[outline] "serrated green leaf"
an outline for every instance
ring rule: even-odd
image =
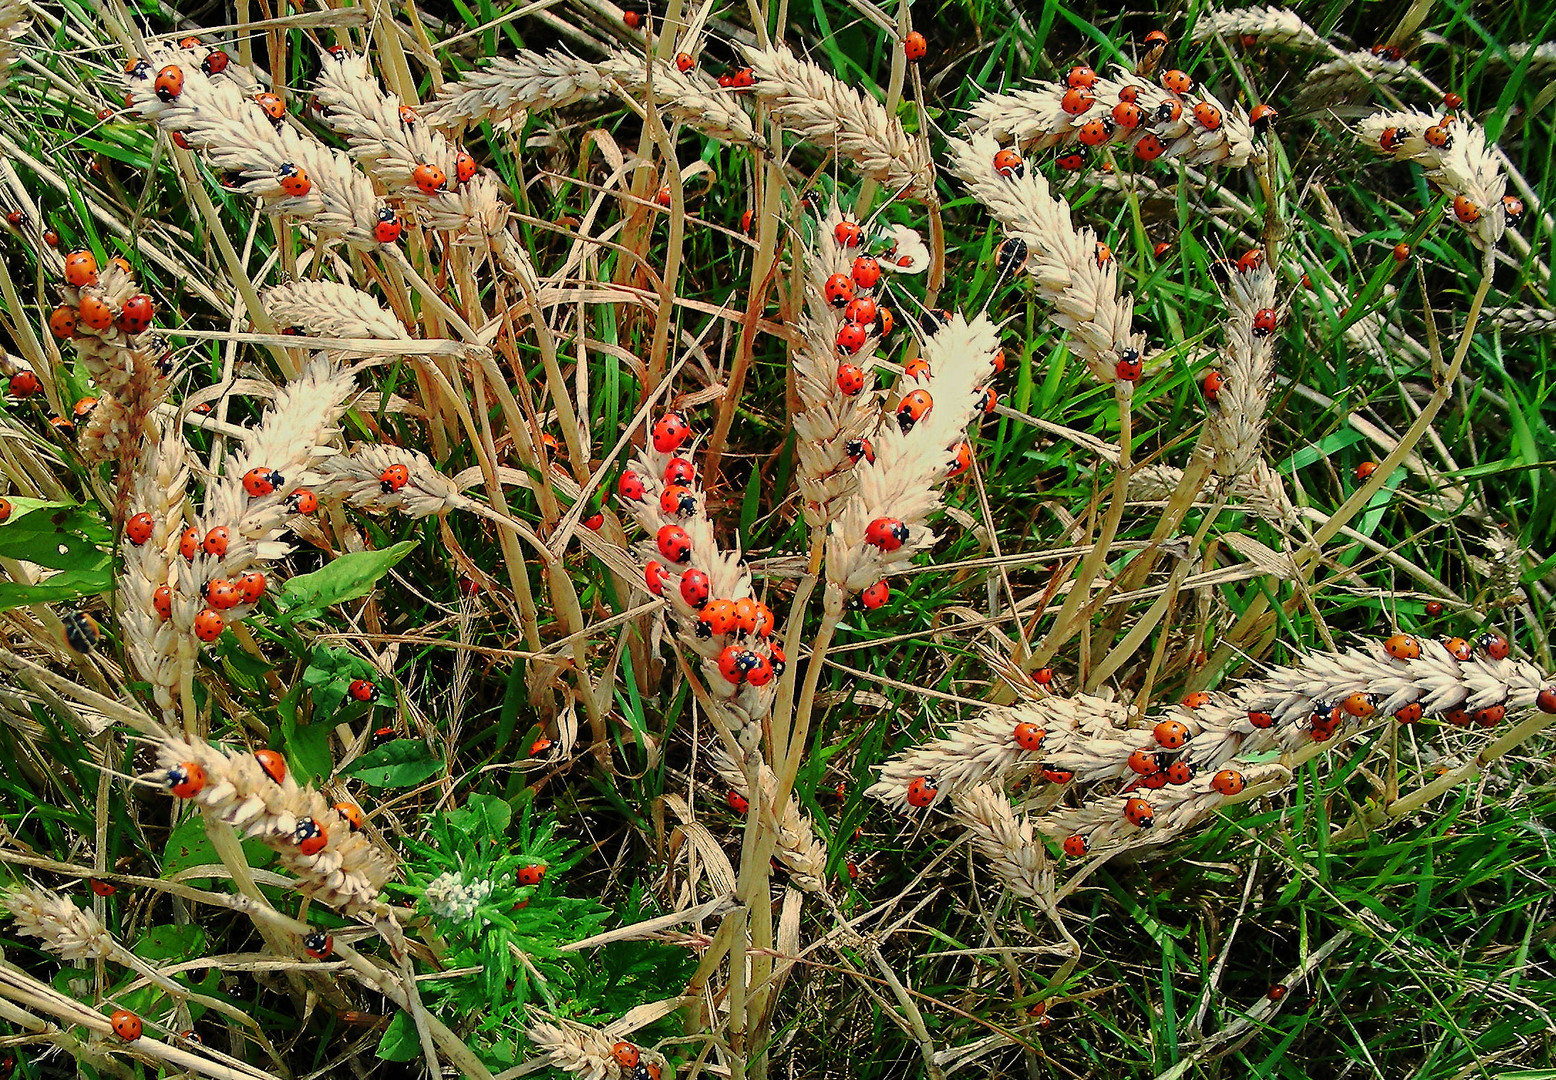
[[[389,1061],[404,1062],[416,1060],[421,1054],[420,1042],[414,1025],[408,1013],[402,1011],[395,1014],[380,1039],[376,1052],[378,1058]]]
[[[309,662],[303,673],[301,682],[309,691],[315,719],[330,719],[340,707],[351,681],[357,678],[375,679],[378,674],[365,660],[345,650],[316,645],[310,653]]]
[[[456,830],[464,833],[474,841],[486,838],[497,839],[505,834],[511,820],[511,807],[504,799],[475,791],[469,797],[465,806],[448,814],[448,823]]]
[[[379,578],[414,549],[417,543],[407,540],[384,550],[355,552],[342,555],[320,570],[289,579],[278,599],[284,619],[294,621],[315,617],[330,606],[367,595]]]
[[[426,744],[418,740],[397,739],[373,750],[350,764],[341,774],[354,777],[371,786],[380,787],[401,787],[415,785],[438,773],[443,767],[443,762],[433,756]]]

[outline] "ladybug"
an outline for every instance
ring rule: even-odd
[[[855,355],[863,348],[868,336],[866,328],[858,323],[845,322],[840,326],[836,339],[837,350],[846,355]],[[842,372],[840,367],[839,386],[843,384]],[[843,367],[858,369],[853,364],[847,364]],[[859,390],[863,389],[861,370]],[[858,390],[852,391],[844,390],[845,393],[858,393]]]
[[[257,103],[264,115],[274,123],[278,128],[284,120],[286,109],[283,100],[278,96],[272,93],[261,93],[256,95],[253,100]]]
[[[695,465],[686,457],[673,457],[667,462],[664,470],[663,479],[667,485],[686,485],[694,482],[696,475]],[[623,477],[630,476],[636,477],[635,473],[626,473]]]
[[[672,204],[673,198],[670,185],[663,185],[658,190],[655,197],[656,203],[663,207],[668,207]]]
[[[1387,639],[1384,643],[1384,649],[1393,658],[1399,660],[1412,660],[1419,659],[1421,655],[1421,648],[1419,642],[1414,637],[1404,634],[1396,634]]]
[[[1497,633],[1487,633],[1480,638],[1478,642],[1481,649],[1493,660],[1505,660],[1510,654],[1510,644],[1505,637]]]
[[[1452,205],[1454,214],[1458,221],[1465,224],[1471,224],[1479,220],[1481,216],[1481,210],[1471,199],[1463,195],[1459,195],[1454,198]],[[85,321],[83,301],[83,321]]]
[[[1138,782],[1139,786],[1147,790],[1159,790],[1168,786],[1168,778],[1165,771],[1158,770],[1142,777]]]
[[[170,619],[172,610],[172,589],[166,585],[162,585],[155,590],[153,596],[153,608],[163,621]]]
[[[625,501],[640,502],[646,500],[646,488],[636,471],[628,470],[623,472],[618,481],[617,488],[618,497]]]
[[[682,52],[677,54],[675,58],[676,67],[680,72],[684,73],[690,70],[696,64],[693,58],[690,54]]]
[[[154,89],[158,98],[165,103],[170,103],[179,97],[183,90],[185,78],[181,69],[176,65],[167,65],[159,71],[154,83]]]
[[[288,507],[295,512],[305,514],[312,514],[317,511],[319,503],[316,493],[309,489],[298,488],[287,500]]]
[[[877,322],[879,311],[876,301],[869,297],[858,297],[849,303],[845,309],[844,314],[845,319],[864,328],[868,328]]]
[[[1276,330],[1278,323],[1278,317],[1276,311],[1270,308],[1264,308],[1257,311],[1253,321],[1252,332],[1254,336],[1260,338],[1268,336]]]
[[[350,683],[348,689],[349,695],[358,702],[370,703],[378,701],[380,694],[378,689],[372,681],[358,678]]]
[[[518,869],[516,876],[518,884],[525,886],[535,886],[541,883],[547,870],[547,866],[543,864],[531,864]]]
[[[1170,40],[1165,32],[1158,29],[1148,33],[1144,39],[1144,43],[1148,46],[1164,46],[1169,44]]]
[[[1154,811],[1149,802],[1136,797],[1132,797],[1126,800],[1124,811],[1125,818],[1132,824],[1141,829],[1147,829],[1152,827],[1154,823]]]
[[[927,380],[931,375],[931,367],[923,357],[915,357],[904,365],[903,369],[904,375],[917,381]]]
[[[420,191],[425,195],[432,196],[447,188],[447,176],[442,169],[429,163],[424,163],[417,166],[412,173],[412,179]]]
[[[1074,780],[1074,771],[1056,768],[1050,763],[1044,763],[1040,767],[1043,776],[1048,782],[1056,784],[1066,784]]]
[[[1200,101],[1194,106],[1193,113],[1195,119],[1204,129],[1213,131],[1220,128],[1222,124],[1222,115],[1220,110],[1206,102]]]
[[[1452,92],[1448,92],[1443,95],[1442,102],[1445,107],[1449,109],[1457,109],[1462,107],[1464,103],[1464,98],[1459,94]]]
[[[1159,771],[1160,765],[1156,754],[1149,750],[1141,749],[1132,752],[1125,763],[1131,771],[1141,776],[1149,776]]]
[[[155,306],[151,297],[144,293],[137,293],[127,298],[122,304],[117,322],[119,329],[125,333],[131,335],[142,333],[150,327],[154,318]]]
[[[632,10],[626,10],[623,15],[623,23],[630,28],[635,30],[640,28],[643,21],[643,17],[639,12]]]
[[[289,196],[299,198],[306,196],[311,191],[312,183],[305,170],[293,163],[287,162],[279,166],[277,172],[282,190]]]
[[[1098,80],[1098,75],[1090,66],[1079,64],[1071,68],[1066,77],[1066,87],[1084,89],[1093,87]]]
[[[1502,201],[1505,215],[1510,225],[1517,225],[1525,211],[1525,206],[1521,198],[1513,195],[1504,195]]]
[[[389,207],[384,207],[379,210],[377,222],[374,229],[374,239],[381,244],[391,244],[398,240],[402,230],[402,226],[396,211]]]
[[[1147,133],[1135,143],[1134,152],[1137,157],[1144,161],[1153,161],[1161,157],[1165,152],[1167,147],[1155,133]]]
[[[1194,83],[1192,78],[1183,71],[1176,69],[1172,69],[1163,73],[1160,79],[1161,86],[1170,93],[1181,95],[1189,93],[1193,89]]]
[[[64,272],[67,283],[76,288],[95,286],[99,283],[98,266],[94,255],[89,250],[79,249],[66,255],[64,262]]]
[[[867,438],[850,439],[845,445],[845,453],[852,463],[856,464],[862,459],[873,465],[876,459],[873,445]]]
[[[34,372],[27,370],[22,370],[13,375],[9,381],[9,393],[18,398],[25,398],[33,396],[42,391],[42,383]]]
[[[391,494],[402,490],[408,483],[410,476],[408,467],[403,464],[394,464],[387,467],[380,475],[380,489],[382,494]]]
[[[1453,657],[1460,661],[1469,661],[1474,653],[1471,646],[1467,640],[1457,637],[1451,637],[1443,639],[1442,644]]]
[[[304,817],[299,820],[293,835],[293,842],[303,856],[310,857],[316,855],[324,849],[328,841],[327,833],[313,817]]]
[[[206,55],[201,63],[201,70],[208,76],[217,76],[226,70],[230,62],[230,56],[221,49],[215,49]]]
[[[116,267],[125,274],[131,274],[133,269],[129,261],[121,255],[116,255],[111,257],[109,261],[111,265]]]
[[[397,733],[395,729],[392,725],[385,725],[374,730],[372,734],[372,745],[379,746],[397,739]]]
[[[1180,759],[1172,762],[1162,773],[1169,784],[1175,785],[1183,785],[1188,783],[1194,778],[1195,770],[1189,761]]]
[[[1436,124],[1425,129],[1422,136],[1428,145],[1446,152],[1451,149],[1453,142],[1453,137],[1446,124]]]
[[[1002,374],[1006,365],[1005,353],[1003,349],[997,349],[991,356],[991,366],[995,374]]]
[[[48,246],[55,248],[59,246],[60,240],[58,232],[51,228],[46,230],[43,235],[43,239]]]
[[[897,409],[896,416],[901,431],[906,434],[919,422],[925,418],[933,408],[933,399],[928,391],[920,389],[911,392],[903,398]]]
[[[242,477],[242,484],[249,497],[258,498],[271,494],[285,483],[284,477],[277,471],[261,466],[250,470]]]
[[[728,682],[737,685],[745,681],[748,673],[756,666],[757,658],[755,654],[737,645],[729,645],[722,650],[717,660],[717,665],[720,672]]]
[[[753,686],[760,687],[769,684],[775,676],[775,670],[767,659],[759,653],[750,653],[756,660],[747,674],[747,681]]]
[[[256,570],[242,575],[235,583],[239,590],[244,603],[251,604],[255,603],[263,596],[267,586],[267,582],[264,574]]]
[[[652,427],[652,443],[655,449],[662,453],[672,453],[685,443],[691,436],[690,425],[681,413],[672,411],[661,416]]]
[[[61,617],[64,640],[69,647],[79,653],[87,653],[93,651],[100,639],[100,630],[97,623],[90,615],[80,612],[71,612]]]
[[[1245,787],[1245,779],[1240,772],[1230,769],[1218,771],[1212,778],[1211,783],[1212,789],[1224,796],[1234,796],[1242,792]]]
[[[1087,837],[1077,833],[1066,837],[1062,843],[1062,847],[1065,854],[1073,858],[1078,858],[1087,854],[1089,850],[1089,841]]]
[[[414,127],[415,123],[420,119],[418,114],[413,107],[401,104],[398,109],[398,117],[401,123],[408,127]]]
[[[836,384],[840,392],[846,396],[855,396],[861,393],[865,387],[865,374],[862,368],[855,364],[848,362],[844,362],[837,367]],[[847,324],[844,329],[857,328],[854,324]]]
[[[1379,146],[1385,153],[1395,153],[1403,146],[1407,134],[1396,127],[1385,128],[1379,138]]]
[[[211,607],[219,611],[229,609],[238,605],[242,600],[241,591],[232,583],[225,579],[216,579],[206,584],[203,591],[205,599]]]
[[[1211,701],[1211,695],[1205,691],[1196,691],[1186,696],[1181,703],[1183,707],[1190,709],[1197,709],[1207,704]]]
[[[1226,381],[1224,376],[1220,371],[1210,370],[1205,376],[1202,382],[1202,389],[1207,402],[1214,403],[1218,402],[1219,392],[1224,388]]]
[[[884,517],[870,522],[865,531],[864,541],[883,551],[888,552],[899,550],[909,538],[910,532],[909,527],[900,519]]]
[[[1277,110],[1267,104],[1262,103],[1257,105],[1250,111],[1249,116],[1250,125],[1256,135],[1261,135],[1267,132],[1279,114]]]
[[[1088,89],[1079,87],[1068,89],[1061,99],[1060,106],[1063,111],[1072,116],[1077,116],[1089,110],[1095,102],[1095,94]]]
[[[903,48],[906,59],[911,63],[916,63],[924,58],[928,52],[927,40],[923,34],[916,30],[908,33],[903,41]]]
[[[833,231],[835,241],[842,247],[857,247],[862,241],[863,231],[855,221],[845,219],[837,223]]]
[[[838,273],[830,276],[825,282],[823,292],[828,303],[835,307],[844,308],[854,297],[854,288],[849,276]]]
[[[132,1042],[141,1038],[143,1027],[141,1019],[133,1013],[124,1009],[117,1009],[111,1014],[110,1021],[114,1033],[124,1041]]]
[[[552,741],[547,736],[542,735],[533,742],[529,749],[528,756],[532,758],[537,757],[546,752],[552,745]]]
[[[741,219],[741,230],[744,235],[748,236],[754,236],[753,228],[754,216],[753,210],[748,209],[743,212]]]
[[[1024,175],[1025,165],[1024,161],[1018,152],[1012,149],[1007,148],[999,151],[995,154],[993,161],[993,167],[998,174],[1007,179],[1015,179],[1020,178]]]
[[[1395,46],[1384,44],[1379,44],[1371,47],[1370,52],[1376,57],[1387,62],[1399,62],[1403,57],[1402,49]]]
[[[261,769],[275,782],[282,785],[285,781],[287,772],[285,760],[279,752],[267,749],[260,749],[253,754]]]
[[[1075,172],[1079,171],[1085,167],[1087,160],[1086,148],[1079,146],[1069,150],[1056,159],[1056,163],[1063,171]]]
[[[1054,673],[1052,667],[1046,667],[1037,670],[1032,673],[1032,679],[1035,684],[1043,687],[1047,687],[1051,686]]]
[[[1506,707],[1502,704],[1495,704],[1476,711],[1473,715],[1473,719],[1478,726],[1485,727],[1493,727],[1502,722],[1506,716]]]
[[[113,309],[102,297],[95,295],[88,295],[81,298],[78,311],[79,321],[89,328],[100,331],[108,329],[113,323],[114,319]]]
[[[890,598],[890,590],[888,584],[884,581],[879,581],[863,590],[859,595],[857,603],[860,608],[868,610],[876,610],[888,603]]]
[[[1113,255],[1110,248],[1104,243],[1098,242],[1095,246],[1095,259],[1099,269],[1104,267],[1109,263],[1113,261]]]
[[[1112,120],[1116,126],[1127,130],[1131,130],[1139,126],[1144,120],[1144,112],[1138,105],[1128,100],[1121,100],[1111,111]]]
[[[1115,374],[1120,381],[1133,383],[1139,380],[1143,374],[1143,363],[1140,359],[1138,351],[1131,348],[1124,351],[1115,367]]]
[[[1368,719],[1376,713],[1376,703],[1372,695],[1365,692],[1356,692],[1345,697],[1340,704],[1342,709],[1350,715],[1359,719]]]
[[[1022,749],[1031,752],[1039,751],[1046,737],[1046,731],[1029,722],[1017,723],[1012,734],[1014,742]]]
[[[1121,87],[1118,92],[1118,97],[1121,102],[1132,104],[1137,103],[1139,94],[1142,88],[1137,84],[1128,84]]]
[[[0,525],[9,520],[13,511],[13,507],[10,501],[0,497]]]
[[[756,81],[754,69],[747,67],[736,71],[732,77],[731,85],[738,90],[743,90],[752,87]]]
[[[854,285],[861,289],[873,289],[880,280],[882,271],[878,260],[870,256],[859,256],[854,259],[849,275]],[[872,320],[854,320],[865,322]],[[833,279],[829,278],[829,284]]]
[[[1537,695],[1535,703],[1539,710],[1546,713],[1556,713],[1556,688],[1547,687],[1540,690]]]
[[[1444,721],[1453,726],[1460,727],[1467,727],[1471,719],[1466,709],[1461,706],[1445,710],[1442,715]]]
[[[209,530],[202,543],[202,548],[206,553],[218,558],[224,557],[228,550],[230,539],[230,530],[224,526],[219,526]]]
[[[926,776],[917,776],[908,784],[906,798],[909,805],[919,809],[931,805],[939,793],[937,782]]]
[[[1114,133],[1114,127],[1111,120],[1103,118],[1096,118],[1085,123],[1078,130],[1079,141],[1086,146],[1097,147],[1108,141]]]
[[[1425,613],[1430,617],[1435,618],[1441,616],[1444,610],[1444,606],[1440,601],[1430,600],[1425,603]]]
[[[705,639],[730,633],[737,628],[737,621],[734,602],[725,598],[706,603],[700,612],[696,631],[698,636]]]
[[[478,171],[477,161],[467,152],[462,150],[456,155],[455,168],[455,176],[457,184],[464,185],[473,179]]]
[[[663,587],[667,583],[669,575],[665,567],[655,559],[646,564],[644,575],[646,587],[651,594],[658,596],[663,596]]]
[[[209,643],[213,642],[220,638],[225,628],[225,623],[219,612],[210,608],[204,608],[194,617],[193,628],[196,635],[201,641]]]
[[[171,793],[176,797],[184,799],[194,798],[207,784],[207,776],[202,766],[194,762],[185,762],[168,767],[163,781]]]
[[[656,535],[656,544],[659,551],[666,559],[673,563],[684,563],[689,557],[692,550],[692,541],[686,530],[678,525],[666,525],[659,529]]]
[[[133,58],[125,60],[123,71],[127,78],[137,80],[144,80],[150,77],[150,65],[148,60],[141,58]]]
[[[786,657],[780,647],[775,644],[770,646],[770,664],[775,677],[781,677],[786,668]]]
[[[1274,717],[1269,712],[1253,710],[1248,712],[1247,719],[1252,726],[1259,729],[1268,729],[1274,726]]]
[[[76,309],[66,305],[61,305],[53,310],[49,316],[48,323],[51,333],[60,340],[69,339],[75,332],[78,322],[78,315]],[[27,376],[33,380],[37,377],[30,372],[22,372],[12,378],[12,393],[17,396],[29,396],[37,390],[31,391],[27,394],[18,394],[15,388],[16,379]]]
[[[681,575],[679,590],[684,601],[694,609],[700,608],[709,600],[711,589],[709,576],[701,570],[689,569]]]
[[[953,478],[962,475],[971,469],[973,461],[973,455],[970,443],[963,441],[956,448],[955,455],[949,464],[948,478]]]
[[[988,386],[979,391],[977,408],[985,415],[992,415],[998,404],[998,393]]]
[[[691,517],[696,513],[697,503],[695,494],[687,487],[680,485],[672,485],[665,488],[660,497],[660,510],[667,516]]]
[[[1395,720],[1402,724],[1408,724],[1417,722],[1422,718],[1423,709],[1419,702],[1412,702],[1402,707],[1393,714]]]
[[[357,804],[346,801],[338,801],[333,804],[333,808],[347,823],[350,830],[354,832],[363,830],[365,823],[365,817],[363,811]]]
[[[1395,245],[1392,250],[1392,254],[1395,261],[1399,263],[1403,263],[1409,259],[1411,252],[1411,248],[1409,244],[1402,242]]]
[[[323,931],[319,931],[304,937],[303,946],[307,955],[315,959],[322,960],[329,958],[333,953],[334,945],[332,936]]]
[[[1246,252],[1237,260],[1236,267],[1238,272],[1243,274],[1250,273],[1257,269],[1264,262],[1264,252],[1258,248],[1253,248]]]
[[[1180,721],[1168,719],[1157,723],[1152,731],[1157,744],[1167,749],[1180,749],[1188,742],[1193,734],[1187,725]],[[1208,693],[1206,699],[1207,703],[1209,699]]]
[[[640,1054],[639,1048],[629,1042],[618,1041],[611,1047],[611,1054],[617,1065],[624,1069],[633,1069],[639,1064]]]
[[[732,789],[726,793],[726,803],[730,809],[738,814],[745,815],[749,812],[749,801],[747,797]]]

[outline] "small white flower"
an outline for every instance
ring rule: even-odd
[[[459,873],[447,872],[435,879],[426,888],[425,899],[435,915],[447,920],[461,922],[471,920],[480,904],[490,895],[493,887],[489,880],[478,880],[467,883]]]

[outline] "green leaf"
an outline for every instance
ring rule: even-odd
[[[107,591],[112,585],[111,556],[106,547],[113,537],[100,516],[71,505],[20,497],[14,498],[12,516],[0,529],[0,557],[23,560],[64,572],[32,586],[11,582],[0,583],[0,611],[29,603],[64,601]]]
[[[36,585],[24,585],[12,582],[0,582],[0,610],[6,610],[27,604],[68,602],[87,596],[97,595],[111,589],[112,581],[108,558],[105,552],[101,568],[82,571],[63,571]]]
[[[511,819],[511,807],[504,799],[475,791],[468,798],[465,806],[448,814],[448,822],[455,830],[465,833],[475,841],[485,837],[496,839],[502,837],[506,832]]]
[[[443,762],[433,756],[425,743],[419,740],[397,739],[373,750],[359,758],[342,771],[342,775],[354,776],[368,785],[378,787],[401,787],[415,785],[438,773],[443,767]]]
[[[367,595],[377,580],[415,548],[416,542],[407,540],[383,550],[348,553],[339,557],[318,571],[289,579],[278,600],[286,619],[294,621],[314,617],[330,606]]]
[[[302,685],[309,689],[314,719],[331,718],[341,705],[351,681],[357,678],[376,680],[378,672],[363,659],[347,651],[316,645],[310,654],[309,662],[302,675]]]
[[[181,962],[206,955],[206,936],[204,930],[196,924],[187,923],[180,925],[167,924],[148,927],[136,941],[132,951],[147,961],[164,961]]]
[[[413,1021],[408,1013],[401,1011],[395,1014],[380,1039],[376,1052],[378,1058],[389,1061],[404,1062],[415,1060],[421,1055],[421,1046]]]
[[[298,724],[297,705],[303,690],[302,686],[294,684],[278,704],[278,715],[281,721],[283,748],[292,771],[299,783],[308,783],[328,777],[333,772],[334,760],[328,744],[331,727],[329,723]]]
[[[195,814],[184,819],[169,836],[163,855],[161,877],[171,878],[192,867],[216,864],[221,861],[210,841],[201,815]],[[273,852],[259,840],[251,840],[242,845],[250,867],[262,867],[274,858]]]

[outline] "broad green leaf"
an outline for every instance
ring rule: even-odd
[[[106,547],[112,536],[101,517],[71,505],[16,497],[10,519],[0,527],[0,557],[22,560],[63,572],[33,586],[9,582],[0,583],[0,610],[36,602],[56,602],[99,593],[111,587],[111,556]]]
[[[201,815],[194,814],[184,818],[168,837],[163,856],[161,876],[171,878],[191,867],[218,864],[220,860],[210,841]],[[273,852],[259,840],[252,840],[242,844],[249,866],[257,868],[268,864],[274,857]]]
[[[443,768],[443,763],[432,755],[425,743],[419,740],[397,739],[373,750],[350,764],[341,774],[355,777],[373,787],[403,787],[418,784],[436,774]]]
[[[206,935],[201,927],[191,922],[182,925],[165,924],[148,927],[136,941],[133,951],[142,958],[151,961],[167,961],[180,962],[206,955]]]
[[[413,1021],[408,1013],[401,1011],[395,1014],[380,1039],[376,1052],[378,1058],[389,1061],[404,1062],[416,1060],[421,1054],[421,1046]]]
[[[495,839],[502,837],[506,832],[512,817],[511,807],[505,800],[484,793],[476,792],[470,795],[464,807],[449,813],[448,818],[449,823],[455,830],[465,833],[474,841],[486,836]]]
[[[0,582],[0,611],[29,604],[66,602],[108,591],[112,585],[112,576],[108,556],[104,552],[101,567],[89,570],[69,570],[60,572],[35,585],[24,585],[12,582]]]
[[[278,703],[278,715],[281,721],[283,748],[292,771],[299,783],[305,784],[326,778],[333,772],[334,762],[328,743],[331,727],[328,723],[298,724],[297,706],[304,687],[295,684]]]
[[[377,580],[415,548],[416,542],[407,540],[383,550],[348,553],[339,557],[320,570],[288,580],[278,600],[286,619],[294,621],[315,617],[330,606],[367,595]]]
[[[316,645],[310,654],[308,664],[303,673],[301,682],[310,692],[314,720],[331,720],[344,699],[351,681],[358,678],[376,679],[378,673],[365,660],[345,650]]]

